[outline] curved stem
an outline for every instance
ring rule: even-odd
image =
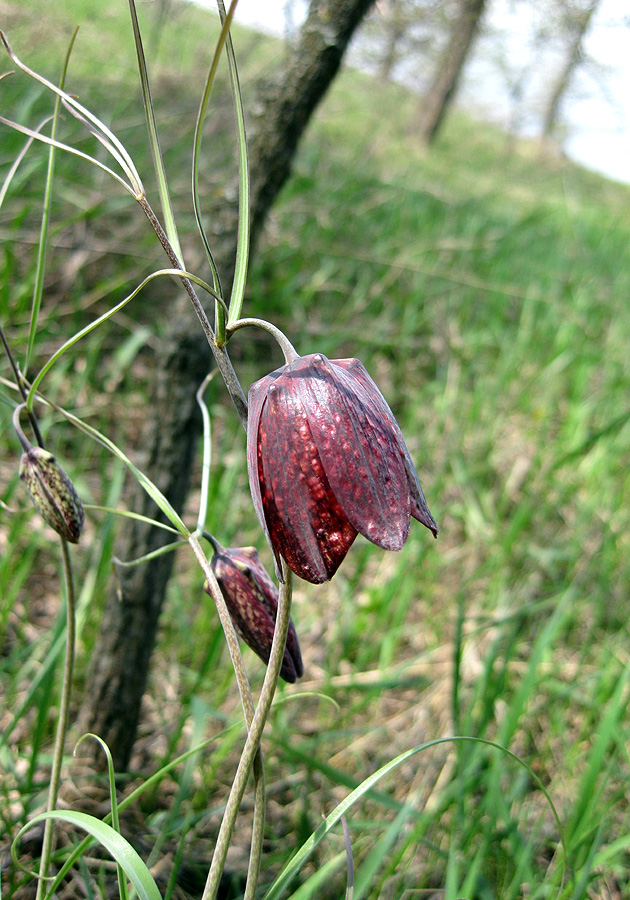
[[[54,749],[47,806],[48,812],[56,808],[64,746],[68,723],[69,709],[74,663],[75,639],[76,635],[75,624],[75,592],[68,543],[64,538],[60,538],[66,590],[66,643],[60,705]],[[40,900],[44,893],[52,849],[54,819],[46,819],[36,899]]]
[[[256,318],[249,317],[238,320],[228,326],[227,332],[230,335],[237,330],[244,327],[256,327],[267,332],[276,340],[282,351],[287,365],[299,358],[299,355],[285,334],[278,328],[270,322]]]
[[[6,355],[15,377],[15,385],[21,395],[24,402],[20,407],[20,413],[27,404],[27,392],[22,374],[11,350],[4,332],[0,324],[0,341],[2,344]],[[29,420],[37,442],[40,447],[44,448],[44,441],[35,415],[30,411],[28,411]],[[24,447],[20,433],[24,436],[23,432],[20,427],[18,431],[18,437],[22,446]],[[14,414],[13,423],[15,427],[16,419]],[[19,413],[18,415],[18,427],[19,425]]]
[[[282,572],[285,582],[280,584],[278,609],[273,641],[268,666],[255,713],[235,775],[220,828],[211,865],[201,900],[215,900],[228,849],[233,832],[240,804],[244,793],[252,763],[258,750],[275,691],[283,658],[290,618],[291,592],[291,572],[283,559]]]
[[[25,402],[20,404],[15,408],[12,419],[12,423],[18,439],[23,451],[27,454],[31,448],[32,450],[32,444],[26,437],[20,425],[20,416],[22,412],[27,406]]]
[[[199,543],[198,534],[190,535],[189,542],[206,578],[218,611],[235,672],[247,727],[251,729],[255,714],[252,695],[237,636],[223,595],[210,564]],[[263,836],[266,805],[263,757],[261,748],[258,744],[253,761],[253,773],[255,785],[253,823],[250,855],[246,888],[244,900],[251,900],[255,895],[262,854]],[[207,531],[204,535],[216,550],[220,545]]]

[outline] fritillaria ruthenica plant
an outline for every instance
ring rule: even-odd
[[[233,623],[238,633],[245,642],[264,662],[268,663],[274,634],[278,603],[278,591],[263,565],[255,548],[223,548],[214,538],[210,538],[215,550],[211,562],[211,566],[224,597]],[[290,620],[280,675],[286,682],[293,683],[304,673],[299,644],[293,621]],[[205,590],[210,593],[206,583]]]
[[[312,583],[321,583],[333,577],[359,532],[383,549],[400,550],[408,537],[411,515],[437,535],[438,529],[428,507],[401,432],[386,401],[361,362],[355,359],[328,360],[322,353],[287,359],[287,364],[251,385],[249,392],[249,412],[247,438],[248,473],[255,509],[278,561],[282,556],[296,575]]]
[[[34,429],[33,400],[42,398],[41,381],[53,363],[79,340],[131,300],[153,276],[179,276],[197,314],[220,373],[247,433],[248,474],[255,509],[274,554],[280,586],[277,590],[253,548],[226,549],[210,537],[215,552],[210,562],[198,541],[204,531],[205,511],[192,533],[159,489],[107,438],[70,413],[59,411],[106,447],[129,467],[178,535],[187,541],[206,577],[206,590],[215,600],[231,652],[248,731],[219,832],[202,900],[214,900],[250,769],[254,772],[255,792],[251,858],[245,897],[253,900],[263,848],[264,784],[261,739],[279,676],[292,683],[304,673],[297,633],[290,618],[291,572],[314,584],[333,577],[359,532],[382,549],[401,550],[408,536],[412,516],[437,535],[438,528],[427,506],[414,465],[390,408],[360,361],[353,359],[329,360],[320,353],[299,357],[270,323],[240,318],[247,272],[249,182],[243,112],[229,30],[236,2],[227,13],[219,0],[222,28],[200,108],[195,141],[193,172],[193,201],[212,276],[212,286],[185,270],[163,168],[134,0],[129,0],[146,113],[163,210],[164,228],[150,205],[133,161],[116,135],[71,96],[18,61],[1,30],[0,39],[15,66],[55,92],[66,109],[92,131],[123,171],[123,176],[80,150],[0,117],[0,121],[50,145],[52,151],[60,148],[92,162],[115,178],[139,203],[173,266],[153,273],[123,301],[68,340],[39,372],[30,387],[19,370],[0,326],[0,337],[15,374],[15,387],[24,401],[14,411],[14,425],[23,450],[20,474],[41,516],[60,535],[67,582],[67,637],[63,684],[47,811],[54,811],[67,726],[74,651],[74,591],[67,542],[77,543],[84,523],[84,509],[70,480],[36,434],[38,448],[26,440],[18,420],[25,406]],[[234,92],[242,192],[234,282],[229,304],[223,299],[218,274],[202,227],[197,190],[198,151],[205,109],[217,62],[225,44]],[[273,332],[285,352],[286,364],[250,386],[248,404],[225,347],[236,329],[252,323]],[[234,631],[269,665],[255,708]],[[38,899],[45,894],[52,846],[52,818],[48,818],[41,859]],[[214,329],[195,288],[202,287],[216,300]],[[147,556],[126,563],[147,562]]]

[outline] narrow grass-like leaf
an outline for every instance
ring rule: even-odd
[[[178,549],[187,544],[187,541],[182,539],[168,544],[148,553],[130,560],[122,560],[115,556],[112,557],[112,562],[117,566],[125,568],[131,568],[165,555]],[[160,523],[156,523],[159,527]]]
[[[86,831],[102,845],[122,868],[126,876],[135,888],[141,900],[162,900],[159,890],[151,874],[142,859],[129,842],[109,825],[88,814],[72,810],[59,809],[37,815],[26,824],[18,833],[11,847],[12,856],[16,865],[21,867],[17,855],[17,847],[20,837],[37,823],[50,819],[61,821]]]
[[[227,37],[236,6],[237,0],[233,0],[222,26],[208,73],[198,112],[193,139],[192,166],[192,195],[194,212],[198,229],[212,273],[215,290],[221,295],[220,279],[205,232],[203,225],[199,199],[198,184],[199,162],[203,124],[211,90],[216,74],[221,53]],[[219,327],[223,338],[226,318],[221,307],[217,306],[216,312],[217,322],[217,331]]]
[[[237,142],[239,158],[239,209],[234,280],[229,304],[228,327],[240,318],[246,284],[248,267],[250,222],[250,181],[249,177],[247,143],[242,97],[235,54],[231,34],[228,27],[225,44],[230,76],[237,130]],[[224,26],[226,21],[226,13],[223,0],[217,0],[222,23]],[[217,328],[218,339],[226,337]]]
[[[145,111],[151,153],[153,160],[164,219],[165,232],[183,268],[183,256],[179,240],[168,187],[167,179],[161,152],[150,87],[146,62],[135,4],[135,0],[129,0],[129,4],[143,100]]]
[[[290,760],[296,760],[310,771],[319,772],[335,784],[341,785],[351,790],[356,790],[360,785],[357,779],[323,761],[313,752],[306,752],[284,741],[277,740],[276,742]],[[406,806],[402,802],[379,790],[370,789],[370,798],[381,804],[385,808],[398,812]]]
[[[84,504],[84,510],[91,511],[102,512],[111,515],[132,519],[143,522],[149,525],[157,527],[175,534],[179,534],[178,530],[160,521],[126,509],[118,509],[110,507],[88,504]]]
[[[293,893],[289,896],[288,900],[314,900],[317,898],[322,897],[326,887],[329,887],[331,878],[337,870],[341,869],[346,859],[346,852],[340,852],[327,861],[322,865]]]
[[[562,827],[555,807],[547,791],[539,778],[526,763],[509,750],[485,739],[462,736],[438,739],[419,745],[401,754],[383,766],[366,779],[333,810],[286,864],[264,896],[263,900],[279,900],[286,887],[299,871],[313,851],[354,804],[365,795],[386,775],[415,755],[432,747],[444,744],[470,741],[494,748],[512,759],[526,770],[544,795],[550,807],[560,834],[562,843],[564,848],[564,839]]]
[[[597,782],[605,771],[605,756],[610,746],[615,742],[619,724],[627,708],[629,700],[627,692],[630,681],[630,665],[627,665],[617,682],[614,692],[607,704],[597,728],[590,753],[588,766],[581,781],[578,795],[574,800],[571,819],[567,827],[567,836],[572,846],[585,837],[585,833],[592,829],[594,824],[591,812],[598,794]]]
[[[526,675],[520,682],[515,695],[510,704],[508,713],[502,723],[499,733],[499,743],[507,745],[511,742],[519,720],[528,703],[535,694],[534,685],[539,677],[538,669],[545,656],[553,646],[559,632],[566,618],[570,613],[571,605],[575,598],[575,591],[569,588],[561,599],[552,615],[537,638],[529,656],[529,662]]]
[[[104,171],[111,176],[118,182],[130,193],[135,197],[136,192],[131,184],[126,181],[114,171],[94,157],[62,142],[58,141],[20,124],[13,121],[3,116],[0,116],[0,122],[17,131],[41,142],[65,151],[92,164]]]
[[[199,745],[186,751],[162,767],[143,781],[140,785],[124,798],[118,805],[119,812],[135,802],[145,791],[156,786],[165,776],[183,762],[216,742],[220,745],[223,739],[236,729],[243,728],[242,723],[236,723],[223,731],[209,738]],[[91,834],[80,842],[72,851],[52,880],[49,890],[46,896],[46,900],[52,900],[55,893],[67,874],[94,841],[95,837]],[[104,817],[105,824],[111,819],[111,813]]]
[[[4,32],[0,30],[0,39],[11,59],[21,70],[59,96],[66,107],[74,116],[84,123],[106,148],[117,161],[130,180],[129,185],[117,175],[94,159],[57,142],[40,135],[34,135],[39,139],[68,150],[93,162],[112,174],[129,190],[135,195],[139,196],[144,194],[144,189],[140,177],[130,156],[121,142],[105,124],[74,98],[20,61],[11,48]],[[6,123],[26,133],[32,132],[5,120],[1,119]]]
[[[41,400],[61,414],[64,418],[106,448],[130,470],[143,488],[173,525],[178,532],[187,539],[191,535],[183,521],[164,495],[150,479],[140,470],[134,464],[118,446],[99,430],[91,426],[75,415],[40,396]]]
[[[14,160],[8,172],[0,189],[0,207],[2,206],[11,183],[18,169],[35,139],[35,134],[39,134],[44,127],[52,120],[53,116],[47,116],[34,130],[34,135],[30,136]]]
[[[605,425],[587,436],[578,447],[562,456],[554,462],[550,472],[553,472],[571,462],[585,455],[603,438],[613,434],[623,428],[630,419],[630,410],[626,410]]]
[[[409,816],[416,812],[411,806],[407,805],[401,809],[378,842],[373,846],[358,873],[354,890],[354,900],[362,900],[368,893],[373,884],[374,879],[380,868],[384,865],[401,833]]]
[[[50,218],[50,214],[53,190],[55,159],[56,148],[53,143],[49,147],[48,167],[45,186],[43,207],[34,284],[30,326],[23,370],[28,371],[34,348],[43,293],[43,287]],[[59,88],[63,91],[71,53],[78,33],[78,28],[75,28],[66,53],[59,82]],[[56,139],[61,103],[61,97],[56,95],[51,131],[51,139]]]
[[[157,270],[148,276],[126,297],[115,306],[108,310],[92,322],[87,325],[75,334],[61,346],[45,364],[34,379],[30,389],[27,402],[28,408],[32,409],[33,400],[44,377],[52,367],[64,354],[80,340],[113,316],[123,308],[149,283],[155,278],[165,276],[172,276],[193,281],[205,289],[217,299],[213,290],[207,283],[188,272],[175,268]]]
[[[89,732],[81,736],[75,745],[74,754],[82,742],[89,738],[96,740],[105,754],[108,770],[112,827],[116,832],[120,834],[120,829],[116,791],[115,774],[113,759],[109,748],[106,742],[97,735]],[[119,889],[121,900],[127,900],[128,896],[127,885],[124,871],[119,861],[116,859]]]
[[[43,682],[50,676],[65,645],[65,610],[58,618],[50,635],[44,640],[37,642],[30,648],[28,657],[16,674],[15,683],[29,685],[23,695],[20,691],[20,704],[10,721],[0,733],[0,751],[9,744],[10,738],[16,726],[32,706]],[[76,637],[80,639],[85,621],[88,617],[98,570],[102,567],[106,556],[108,543],[107,538],[108,526],[105,522],[91,546],[90,562],[84,574],[76,610]],[[112,478],[108,500],[113,503],[117,502],[122,488],[124,471],[121,466],[115,466]],[[50,640],[50,645],[46,651],[46,642]]]

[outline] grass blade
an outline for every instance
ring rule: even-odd
[[[226,40],[233,17],[236,5],[236,0],[232,0],[231,4],[222,26],[208,73],[205,86],[197,116],[193,141],[192,176],[192,194],[194,213],[199,233],[204,246],[213,277],[215,290],[221,295],[220,280],[203,225],[199,199],[198,184],[199,161],[201,145],[202,129],[210,94],[216,74],[221,53]],[[221,307],[216,306],[217,328],[223,339],[225,327],[225,316]]]
[[[111,855],[133,885],[141,900],[162,900],[159,890],[151,874],[142,859],[128,841],[111,826],[90,815],[77,811],[60,809],[37,815],[26,824],[18,833],[12,846],[11,851],[14,862],[21,868],[16,851],[18,841],[22,834],[31,829],[33,825],[48,819],[53,819],[67,823],[83,830],[96,839]]]
[[[49,147],[48,167],[45,186],[42,218],[40,230],[32,305],[30,325],[24,364],[24,372],[28,371],[34,348],[43,293],[43,286],[50,219],[50,213],[53,189],[56,147],[52,143]],[[70,57],[79,29],[75,28],[66,53],[59,83],[59,88],[63,91],[66,78]],[[52,119],[51,138],[56,139],[61,103],[61,97],[57,95]]]
[[[543,793],[551,809],[561,836],[562,845],[565,846],[563,831],[556,809],[539,777],[521,760],[514,753],[499,745],[484,739],[461,736],[437,739],[417,746],[401,754],[383,766],[366,779],[339,804],[304,843],[285,866],[264,896],[263,900],[279,900],[286,887],[299,871],[313,851],[355,803],[372,789],[383,777],[420,752],[445,743],[470,741],[497,749],[515,761],[525,769]],[[564,870],[564,853],[562,864]]]
[[[229,306],[228,327],[240,318],[242,308],[247,276],[249,249],[250,215],[250,182],[249,178],[247,144],[243,106],[235,54],[231,35],[228,27],[225,43],[236,119],[239,160],[239,210],[235,269],[234,278]],[[219,12],[223,25],[227,19],[223,0],[218,0]]]
[[[158,189],[164,218],[164,225],[167,236],[183,268],[183,256],[177,232],[159,140],[151,94],[147,68],[135,4],[135,0],[129,0],[129,5],[137,57],[139,74],[149,139],[149,143],[158,185]]]

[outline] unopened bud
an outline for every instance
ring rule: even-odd
[[[72,543],[78,543],[83,526],[85,514],[81,501],[70,479],[51,453],[39,447],[31,447],[28,451],[24,452],[20,462],[19,475],[26,487],[37,510],[54,531]]]
[[[278,603],[278,592],[254,548],[223,548],[212,538],[215,549],[211,565],[224,597],[233,623],[238,633],[247,644],[264,662],[268,663],[274,634]],[[290,621],[280,676],[290,684],[303,675],[303,665],[298,640],[293,621]],[[210,594],[210,590],[206,582],[204,589]]]

